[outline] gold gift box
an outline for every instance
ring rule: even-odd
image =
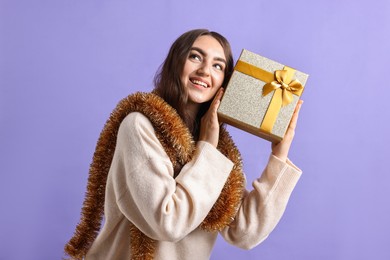
[[[226,123],[260,137],[270,141],[278,141],[282,140],[288,127],[294,111],[302,93],[308,78],[308,75],[292,68],[249,51],[244,49],[241,53],[225,91],[218,110],[218,114],[220,121]]]

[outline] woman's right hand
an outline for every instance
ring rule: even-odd
[[[217,147],[219,138],[219,130],[220,126],[217,114],[217,110],[220,104],[220,101],[222,97],[223,93],[223,88],[220,88],[214,98],[208,110],[204,116],[202,117],[201,122],[199,140],[208,142],[214,146],[215,147]]]
[[[300,110],[303,103],[303,100],[299,100],[295,110],[288,128],[284,137],[280,142],[273,142],[271,146],[272,150],[272,154],[277,157],[283,161],[286,161],[288,157],[289,150],[293,140]]]

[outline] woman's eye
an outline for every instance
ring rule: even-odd
[[[195,54],[190,54],[189,58],[192,59],[199,61],[201,61],[201,57],[199,55]]]
[[[216,64],[213,66],[219,70],[223,70],[223,66],[219,64]]]

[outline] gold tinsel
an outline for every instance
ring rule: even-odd
[[[99,232],[104,212],[104,202],[107,177],[115,149],[117,134],[121,122],[130,112],[140,112],[149,118],[155,130],[157,137],[163,146],[174,166],[183,165],[190,161],[195,148],[195,143],[188,129],[174,109],[158,96],[153,93],[142,93],[138,92],[121,100],[108,119],[99,137],[90,168],[86,194],[81,213],[81,218],[74,235],[65,246],[65,253],[75,259],[83,259]],[[232,222],[239,207],[245,185],[240,155],[231,138],[225,129],[221,127],[218,149],[234,163],[234,167],[217,201],[201,225],[202,229],[212,232],[221,230]],[[155,250],[156,241],[148,237],[132,224],[129,236],[131,236],[131,244],[132,260],[153,259]]]

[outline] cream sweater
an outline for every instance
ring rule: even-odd
[[[198,141],[193,159],[183,167],[178,177],[174,179],[172,164],[156,136],[149,120],[142,113],[134,112],[126,116],[119,129],[116,148],[107,181],[105,203],[105,224],[87,254],[86,259],[117,260],[130,259],[130,222],[152,239],[157,239],[156,260],[209,260],[218,232],[207,232],[198,228],[216,201],[234,164],[207,142]],[[253,190],[245,193],[244,198],[234,221],[220,233],[227,242],[242,248],[249,249],[257,245],[267,237],[279,221],[284,211],[291,193],[301,174],[300,170],[289,161],[285,163],[271,155],[268,163],[261,177],[253,182]]]

